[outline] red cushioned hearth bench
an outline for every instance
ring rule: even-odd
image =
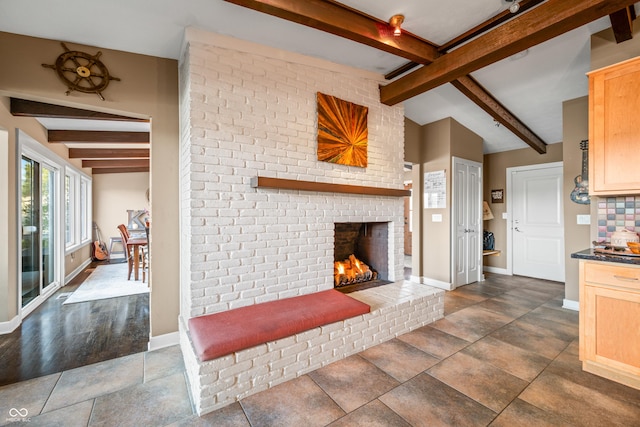
[[[370,306],[332,288],[326,291],[262,303],[189,319],[189,330],[196,354],[202,363],[231,353],[290,336],[318,327],[370,312]]]

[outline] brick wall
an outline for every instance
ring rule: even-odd
[[[333,222],[392,222],[389,240],[390,280],[401,280],[403,276],[403,206],[400,198],[250,188],[251,177],[259,176],[403,189],[404,118],[402,105],[391,107],[380,104],[378,86],[381,82],[378,76],[245,43],[236,44],[228,38],[198,34],[190,39],[181,67],[182,135],[181,147],[182,223],[182,316],[189,317],[332,288],[333,272]],[[367,168],[350,167],[317,161],[316,92],[321,92],[368,107],[369,161]]]
[[[444,291],[419,284],[389,284],[389,293],[382,288],[375,288],[357,292],[353,296],[373,307],[370,313],[309,330],[277,341],[273,341],[212,360],[200,363],[184,330],[185,325],[181,322],[181,346],[184,356],[194,406],[198,414],[202,415],[230,404],[243,398],[300,376],[430,323],[443,317],[444,303]],[[403,294],[399,300],[395,296]]]
[[[419,284],[416,300],[407,299],[378,308],[369,315],[317,329],[205,363],[197,361],[185,326],[188,318],[287,297],[316,292],[333,288],[334,223],[359,222],[388,223],[389,280],[403,282],[403,198],[251,188],[251,179],[258,176],[398,189],[403,189],[404,107],[380,105],[378,85],[383,82],[381,76],[188,28],[187,42],[180,66],[181,133],[181,301],[180,338],[194,403],[200,414],[292,378],[442,317],[442,297]],[[368,107],[368,168],[349,167],[317,161],[316,95],[317,91]],[[392,294],[406,296],[406,291],[393,290]],[[387,300],[385,295],[373,301]]]

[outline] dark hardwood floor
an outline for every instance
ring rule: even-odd
[[[59,294],[74,291],[89,275],[99,263],[92,263],[89,267],[73,279],[68,285],[63,287],[23,320],[22,324],[12,334],[0,335],[0,386],[46,375],[147,350],[149,335],[149,294],[144,294],[64,305],[64,298],[58,298]]]

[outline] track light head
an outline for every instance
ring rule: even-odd
[[[402,31],[401,26],[404,20],[404,15],[399,14],[391,17],[389,21],[390,26],[393,28],[393,33],[396,37],[401,35]]]
[[[509,6],[509,11],[513,14],[517,13],[520,9],[520,0],[505,0],[506,2],[511,3],[512,3],[510,7]]]

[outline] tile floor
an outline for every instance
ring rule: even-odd
[[[488,275],[486,282],[465,286],[445,296],[445,318],[407,334],[201,417],[192,414],[180,351],[175,347],[132,355],[5,386],[0,388],[0,425],[30,421],[29,425],[60,426],[327,426],[640,426],[640,392],[582,371],[578,356],[578,313],[560,308],[564,292],[562,284],[528,278]]]

